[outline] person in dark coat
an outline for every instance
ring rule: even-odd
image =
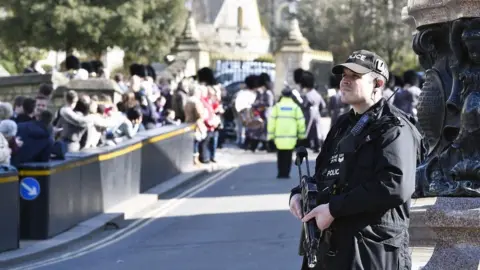
[[[155,105],[147,98],[143,91],[138,91],[140,92],[135,92],[135,98],[137,101],[139,105],[140,109],[142,113],[142,123],[144,128],[148,130],[151,129],[156,128],[156,124],[158,119],[158,117],[156,113]]]
[[[13,103],[13,114],[11,118],[11,120],[15,120],[15,119],[19,114],[23,113],[23,103],[26,97],[24,96],[16,96]]]
[[[52,113],[48,111],[43,111],[37,119],[31,121],[18,124],[17,135],[23,141],[23,145],[18,150],[18,151],[12,154],[11,164],[15,166],[28,162],[46,162],[50,160],[50,156],[53,150],[54,142],[52,134],[53,132],[51,124],[53,119]]]
[[[29,98],[25,98],[23,101],[22,108],[23,106],[23,112],[17,115],[15,119],[14,120],[17,124],[30,121],[34,119],[34,112],[36,104],[36,103],[35,99]]]
[[[375,269],[388,270],[411,269],[411,256],[409,250],[409,214],[411,197],[415,189],[416,162],[420,159],[421,136],[409,117],[396,107],[389,104],[381,96],[389,76],[388,68],[384,60],[372,52],[362,50],[352,53],[345,63],[334,67],[331,72],[343,76],[340,86],[343,102],[352,105],[352,111],[341,116],[328,134],[321,152],[317,158],[314,177],[317,183],[318,189],[326,191],[328,195],[319,196],[317,200],[318,206],[302,217],[300,210],[301,190],[298,186],[291,190],[290,211],[303,222],[315,220],[318,229],[328,236],[327,246],[318,253],[318,265],[313,269],[358,270]],[[308,269],[305,257],[302,269]]]
[[[189,93],[188,87],[190,87],[188,83],[188,80],[184,79],[179,83],[177,88],[174,93],[172,100],[172,108],[175,113],[175,119],[180,121],[183,122],[185,121],[185,113],[184,108],[186,104],[188,99]]]

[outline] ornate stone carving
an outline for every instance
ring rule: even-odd
[[[419,58],[420,63],[426,71],[426,76],[418,106],[418,126],[424,135],[428,145],[426,158],[417,169],[417,189],[413,197],[446,196],[480,196],[480,19],[474,17],[480,17],[480,1],[443,0],[443,1],[409,0],[408,15],[414,18],[417,30],[413,40],[413,48]],[[405,15],[405,20],[409,17]]]
[[[450,22],[462,18],[471,18],[480,17],[480,2],[475,0],[408,0],[408,14],[413,17],[417,28],[428,25]]]

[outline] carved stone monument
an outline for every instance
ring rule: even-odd
[[[298,68],[302,68],[306,70],[310,68],[311,55],[310,54],[311,50],[308,42],[301,32],[300,29],[297,17],[297,7],[298,1],[294,0],[290,0],[289,7],[289,32],[287,37],[282,41],[280,49],[275,56],[275,63],[276,70],[274,91],[277,96],[280,96],[282,90],[286,84],[291,86],[295,85],[293,78],[293,71]]]
[[[454,270],[459,269],[478,270],[480,262],[480,133],[480,0],[409,0],[408,5],[402,12],[405,23],[415,26],[416,30],[413,39],[413,49],[418,56],[420,63],[425,70],[426,77],[418,105],[418,126],[424,135],[427,142],[426,157],[417,169],[417,186],[412,207],[410,232],[412,246],[430,247],[432,251],[431,256],[422,269],[427,270]],[[438,197],[436,198],[418,198],[420,197]]]
[[[317,74],[329,74],[332,66],[333,66],[333,56],[331,52],[325,51],[317,51],[310,48],[308,40],[303,35],[300,29],[299,22],[297,18],[297,6],[300,0],[289,0],[288,10],[289,8],[288,35],[282,41],[279,49],[275,54],[275,77],[274,92],[279,97],[286,84],[295,87],[295,84],[293,78],[293,71],[298,68],[311,71]]]
[[[195,20],[192,14],[192,0],[190,0],[185,3],[186,8],[188,11],[188,16],[186,24],[184,29],[181,35],[176,40],[175,45],[172,52],[178,56],[183,59],[176,59],[180,61],[184,60],[186,61],[190,58],[194,59],[195,65],[193,68],[195,74],[198,69],[210,66],[210,56],[208,51],[203,44],[200,39],[197,29]],[[193,74],[188,74],[188,76],[195,75]]]
[[[418,56],[421,65],[426,71],[426,76],[418,106],[418,127],[424,133],[427,144],[427,157],[417,169],[417,189],[414,196],[419,197],[448,196],[459,197],[480,197],[480,9],[480,1],[472,0],[445,0],[441,1],[425,0],[409,0],[407,10],[403,12],[406,24],[413,18],[417,31],[414,35],[413,42],[413,49]]]

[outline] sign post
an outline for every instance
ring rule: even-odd
[[[21,180],[20,187],[20,195],[22,199],[31,201],[35,199],[39,196],[40,192],[40,185],[38,181],[34,178],[30,177],[26,177]]]

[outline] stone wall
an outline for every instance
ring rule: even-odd
[[[123,92],[119,87],[113,80],[101,78],[92,78],[87,80],[71,80],[66,84],[62,86],[57,87],[54,92],[51,99],[52,101],[51,103],[53,108],[58,108],[63,105],[64,93],[69,90],[74,90],[80,95],[85,94],[91,96],[95,95],[99,96],[104,95],[109,96],[116,105],[121,99]]]
[[[48,83],[53,84],[52,78],[52,74],[27,74],[23,75],[19,75],[4,77],[0,77],[0,101],[9,102],[13,102],[14,98],[19,95],[30,97],[34,97],[37,93],[39,86],[44,83]]]
[[[53,74],[27,74],[4,77],[0,77],[0,101],[13,103],[15,97],[20,95],[34,98],[37,94],[40,85],[45,83],[53,85],[54,91],[51,98],[52,102],[50,104],[49,109],[54,111],[63,105],[63,98],[65,91],[71,90],[75,90],[79,95],[83,94],[87,94],[91,96],[96,95],[107,95],[117,104],[121,99],[122,91],[115,82],[109,79],[97,78],[93,78],[86,80],[69,80],[60,73],[55,73]]]

